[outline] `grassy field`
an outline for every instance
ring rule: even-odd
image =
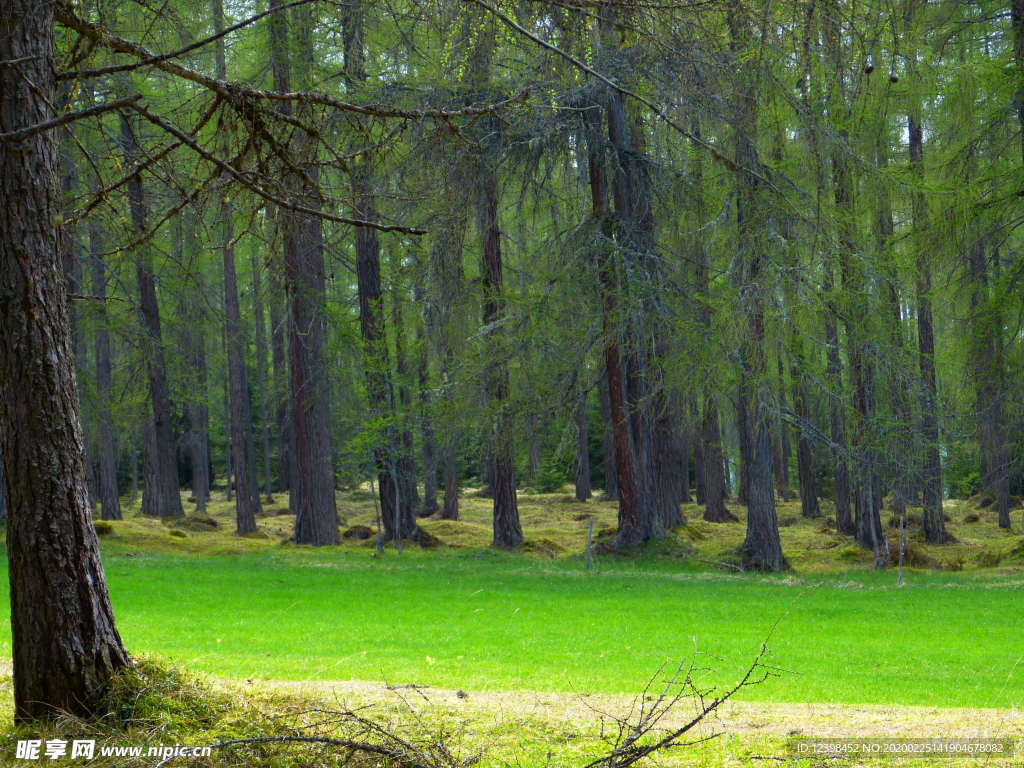
[[[792,504],[782,506],[784,546],[795,571],[776,576],[737,573],[708,564],[725,559],[742,537],[743,523],[714,526],[698,521],[676,531],[670,540],[638,560],[603,555],[589,572],[580,559],[587,514],[596,514],[599,528],[614,522],[614,504],[577,504],[560,495],[522,497],[529,556],[500,554],[487,549],[486,499],[466,499],[464,521],[424,523],[439,540],[436,550],[375,553],[369,540],[318,551],[286,544],[292,518],[281,514],[264,517],[258,537],[242,540],[230,534],[230,505],[220,504],[211,509],[217,530],[191,520],[172,530],[153,520],[129,519],[104,530],[102,540],[114,604],[124,639],[133,652],[151,652],[192,669],[230,678],[288,680],[373,680],[482,691],[517,690],[633,693],[663,666],[693,660],[707,684],[732,683],[766,640],[779,676],[745,693],[747,700],[982,707],[1024,707],[1024,580],[1019,537],[999,531],[988,521],[960,523],[969,510],[950,508],[951,527],[961,543],[940,549],[913,544],[914,561],[932,566],[908,570],[905,587],[897,588],[894,571],[874,572],[868,557],[828,530],[827,523],[800,520]],[[347,525],[372,523],[372,499],[359,491],[340,498]],[[0,654],[9,655],[9,638],[2,638]]]
[[[129,674],[117,722],[0,728],[11,760],[15,741],[87,731],[105,744],[208,744],[235,737],[298,733],[344,734],[344,727],[317,713],[351,705],[415,740],[442,738],[463,756],[481,752],[480,767],[578,768],[608,750],[615,717],[627,717],[652,676],[662,679],[680,663],[693,664],[702,687],[734,684],[766,641],[774,677],[745,691],[693,735],[722,737],[656,759],[654,765],[718,768],[786,762],[796,768],[818,768],[822,763],[791,757],[791,736],[993,736],[1024,739],[1024,537],[997,529],[992,511],[967,502],[947,503],[948,526],[958,541],[942,548],[923,545],[912,528],[905,586],[897,587],[895,571],[875,572],[871,556],[835,533],[832,520],[803,521],[795,503],[780,504],[781,535],[791,571],[777,576],[735,572],[735,550],[743,536],[743,508],[732,507],[740,522],[712,526],[700,520],[696,506],[685,508],[689,523],[634,558],[600,553],[616,521],[614,503],[579,503],[563,493],[519,497],[527,544],[519,555],[490,550],[490,501],[468,495],[460,522],[422,521],[432,546],[375,552],[373,539],[348,536],[340,547],[313,549],[293,545],[286,497],[269,506],[254,536],[233,535],[233,506],[218,500],[203,519],[193,515],[169,525],[132,515],[124,521],[97,524],[119,627],[132,654],[159,659],[153,670]],[[344,752],[273,743],[229,747],[190,764],[213,768],[349,765]],[[347,533],[374,527],[374,498],[365,490],[338,494]],[[597,562],[588,570],[582,556],[591,517],[599,537]],[[10,722],[11,677],[0,675],[0,722]],[[662,724],[675,727],[692,717],[692,702],[684,702]],[[147,763],[125,758],[100,758],[100,768],[125,768]],[[205,685],[178,676],[180,668],[207,675]],[[11,655],[9,633],[0,634],[0,657]],[[933,761],[901,760],[907,768],[922,768]],[[978,765],[976,759],[953,760],[943,766]]]

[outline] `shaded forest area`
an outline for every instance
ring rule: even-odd
[[[262,504],[287,489],[296,544],[338,543],[337,490],[369,483],[377,498],[380,542],[423,541],[420,516],[459,517],[459,487],[471,485],[493,499],[493,546],[516,550],[524,541],[516,494],[574,482],[581,503],[599,488],[618,505],[612,549],[628,554],[683,524],[681,504],[695,498],[708,524],[730,520],[727,497],[748,508],[739,558],[744,569],[785,569],[775,503],[799,495],[802,515],[822,518],[884,565],[904,550],[886,539],[889,516],[931,545],[948,543],[943,499],[974,495],[1004,529],[1024,484],[1020,201],[1024,139],[1024,3],[787,1],[559,2],[300,0],[251,5],[0,0],[0,417],[11,590],[16,720],[98,711],[97,696],[129,660],[114,623],[92,518],[120,518],[122,501],[141,495],[141,515],[162,520],[202,516],[214,492],[232,496],[237,534],[253,533]]]
[[[734,494],[749,510],[743,559],[750,568],[781,569],[775,501],[799,496],[806,517],[827,516],[884,564],[891,558],[882,516],[914,506],[926,541],[945,541],[942,499],[984,493],[1002,527],[1023,490],[1020,199],[1023,111],[1021,2],[883,2],[489,3],[271,2],[267,8],[213,1],[150,8],[124,1],[57,7],[57,110],[77,118],[59,131],[63,253],[92,504],[98,517],[118,519],[121,495],[142,496],[142,515],[183,516],[182,486],[201,515],[215,485],[236,500],[238,533],[252,532],[263,500],[289,490],[298,543],[338,543],[334,489],[374,482],[384,539],[418,539],[417,515],[458,518],[460,485],[481,486],[494,500],[494,546],[514,549],[523,542],[515,491],[575,481],[580,501],[598,488],[619,502],[618,549],[631,550],[683,522],[678,506],[695,495],[709,521],[728,519],[723,500]]]

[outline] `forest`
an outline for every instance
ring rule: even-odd
[[[287,570],[333,557],[406,558],[401,575],[353,576],[369,595],[421,567],[457,584],[464,562],[432,550],[494,551],[496,574],[546,555],[570,568],[702,569],[734,578],[853,570],[870,585],[904,583],[904,570],[962,570],[967,562],[1011,599],[1024,552],[1024,173],[1024,0],[270,0],[264,5],[243,0],[0,0],[0,513],[5,521],[12,634],[0,646],[13,663],[13,720],[30,723],[60,711],[87,718],[132,661],[113,621],[126,557],[218,556],[210,545]],[[849,702],[1005,707],[1004,689],[964,700],[924,689],[890,702],[883,693],[849,693]],[[598,765],[626,766],[674,743],[634,753],[655,731],[642,718]],[[1012,673],[1018,643],[976,663]],[[759,656],[737,687],[776,676]],[[379,759],[433,766],[396,748]],[[621,693],[625,672],[607,671],[607,693]]]

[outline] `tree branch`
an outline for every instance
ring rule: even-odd
[[[204,148],[190,136],[139,104],[131,104],[130,108],[147,120],[173,136],[204,159],[214,165],[263,199],[287,210],[344,224],[370,228],[385,232],[397,232],[413,235],[427,234],[426,230],[398,225],[388,225],[365,220],[335,215],[297,204],[284,199],[273,194],[256,182],[251,180],[231,164],[220,159]]]
[[[115,101],[81,110],[67,113],[57,118],[32,125],[13,131],[5,133],[0,133],[0,141],[11,142],[21,141],[39,133],[59,127],[81,119],[130,106],[142,98],[141,93],[136,95]]]

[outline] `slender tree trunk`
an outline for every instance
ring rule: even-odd
[[[97,218],[93,217],[89,221],[88,228],[91,265],[92,293],[96,298],[96,313],[95,350],[99,471],[99,495],[101,518],[107,520],[118,520],[122,518],[118,489],[117,470],[117,452],[111,405],[113,394],[112,356],[109,332],[109,323],[106,304],[107,292],[106,267],[103,254],[106,248],[103,232]],[[94,190],[99,186],[94,182]]]
[[[1024,161],[1024,0],[1011,0],[1011,25],[1013,40],[1014,58],[1019,86],[1014,96],[1014,103],[1017,113],[1020,130],[1020,140],[1022,157]]]
[[[615,548],[625,551],[663,536],[665,511],[669,507],[664,480],[657,476],[656,457],[666,449],[657,441],[654,426],[664,393],[651,389],[656,373],[654,366],[658,338],[663,337],[663,329],[656,327],[658,319],[641,303],[625,318],[623,323],[622,376],[631,436],[636,496],[632,518],[621,520]],[[639,115],[629,115],[622,95],[615,90],[606,93],[607,131],[612,170],[610,188],[614,209],[613,230],[617,246],[615,254],[624,263],[620,266],[625,274],[639,269],[655,280],[660,270],[656,252],[654,222],[644,126]],[[601,20],[602,46],[609,51],[626,44],[624,39],[616,40],[613,13],[606,7]]]
[[[56,132],[43,131],[16,143],[0,143],[0,272],[0,446],[7,503],[7,551],[10,587],[15,720],[21,722],[60,716],[61,712],[90,716],[114,673],[129,663],[115,625],[96,537],[92,526],[65,285],[61,277],[61,243]],[[18,61],[18,66],[0,66],[0,134],[55,119],[53,5],[39,0],[4,0],[0,61]]]
[[[278,272],[273,268],[270,275],[270,293],[269,297],[271,336],[271,385],[274,397],[274,437],[277,450],[277,460],[278,476],[276,489],[283,492],[291,489],[292,468],[290,399],[286,341],[288,331],[285,307],[285,288]],[[279,223],[283,217],[278,210],[275,214]],[[282,228],[277,226],[278,237],[281,237]],[[294,500],[290,499],[291,509],[295,509]],[[275,264],[279,261],[275,252]]]
[[[65,224],[63,262],[63,268],[69,296],[83,296],[82,247],[77,226]],[[60,142],[61,189],[65,213],[73,204],[73,198],[78,192],[80,180],[72,142],[69,136]],[[87,365],[87,354],[85,334],[78,310],[78,299],[71,299],[67,305],[72,334],[72,344],[76,371],[85,372]],[[91,508],[95,511],[98,497],[92,457],[95,441],[91,435],[92,426],[80,402],[79,411],[82,415],[82,425],[86,455],[87,483],[89,490]],[[67,105],[71,90],[65,82],[59,90],[58,103],[62,107]],[[63,215],[64,221],[70,221],[70,216]]]
[[[437,480],[438,467],[436,438],[433,424],[432,401],[430,386],[429,353],[430,346],[427,336],[425,318],[420,318],[417,327],[416,339],[417,377],[419,397],[420,425],[422,446],[424,489],[421,515],[428,516],[436,514],[439,508],[437,498],[438,485]],[[423,304],[422,289],[417,291],[416,304]]]
[[[785,567],[778,530],[773,487],[770,428],[770,395],[767,390],[765,349],[765,270],[767,263],[764,238],[767,228],[761,182],[754,174],[761,166],[756,147],[757,125],[757,73],[749,63],[742,66],[744,81],[736,106],[735,145],[736,157],[743,170],[737,171],[737,225],[742,272],[741,299],[746,321],[746,338],[741,342],[742,380],[751,382],[753,390],[749,405],[745,410],[744,431],[749,440],[747,528],[741,554],[744,567],[777,572]],[[729,8],[728,19],[734,55],[750,43],[749,20],[740,16],[743,12],[737,0],[733,0]]]
[[[233,441],[231,435],[230,385],[229,380],[230,376],[225,377],[222,402],[223,402],[225,442],[224,446],[225,464],[225,502],[231,502],[234,498],[234,458]],[[225,354],[227,350],[226,333],[222,337]]]
[[[919,366],[921,378],[921,413],[924,456],[922,469],[923,491],[923,526],[925,538],[929,543],[945,543],[950,539],[945,529],[942,505],[942,472],[939,444],[939,431],[933,321],[931,299],[932,284],[931,261],[925,236],[928,227],[926,202],[922,185],[924,180],[923,157],[923,137],[920,102],[912,99],[908,116],[909,158],[912,172],[918,186],[912,193],[912,213],[913,241],[916,254],[916,292]],[[906,23],[910,29],[918,6],[927,0],[907,0]],[[916,47],[912,45],[910,71],[914,70],[913,59],[917,54]]]
[[[142,515],[163,518],[182,517],[183,513],[178,482],[175,443],[172,424],[172,414],[162,338],[161,325],[150,245],[144,243],[136,249],[136,272],[139,294],[139,309],[147,369],[150,405],[152,410],[152,440],[147,441],[146,448],[150,453],[146,456],[142,506]],[[135,235],[141,237],[146,233],[147,212],[141,176],[137,174],[129,179],[127,186],[131,219]],[[134,130],[128,117],[121,116],[121,136],[126,168],[133,168],[141,157]]]
[[[888,559],[888,547],[885,541],[875,491],[876,461],[872,445],[874,424],[873,363],[874,354],[865,333],[864,320],[868,315],[867,288],[859,257],[856,214],[853,196],[857,185],[847,158],[848,132],[846,126],[851,118],[850,98],[846,86],[847,57],[843,50],[839,2],[833,2],[823,15],[824,36],[832,61],[834,85],[830,92],[828,107],[831,115],[840,123],[832,147],[833,196],[838,224],[839,260],[844,298],[853,412],[851,447],[855,472],[852,483],[855,502],[855,536],[859,543],[874,552],[876,566],[884,566]]]
[[[799,425],[797,448],[798,477],[802,517],[814,519],[821,516],[813,463],[813,442],[810,432],[812,423],[805,369],[806,363],[798,330],[794,326],[791,330],[792,341],[791,374],[793,392],[794,408]]]
[[[374,452],[378,475],[378,487],[385,540],[395,540],[397,547],[403,539],[419,540],[420,530],[416,522],[402,455],[401,437],[395,422],[397,413],[387,346],[381,276],[380,246],[377,231],[369,227],[355,227],[356,268],[364,365],[369,403],[373,418],[384,425]],[[358,0],[347,7],[344,26],[345,76],[348,89],[355,91],[364,87],[367,77],[365,69],[364,9]],[[372,197],[371,182],[373,174],[372,157],[366,154],[354,160],[350,174],[351,192],[358,218],[373,221],[377,216]]]
[[[725,507],[725,500],[728,494],[726,485],[724,455],[722,449],[719,413],[715,390],[714,377],[706,372],[701,394],[702,413],[699,424],[698,503],[705,504],[703,519],[709,522],[728,522],[736,519]],[[713,314],[710,291],[710,253],[703,239],[698,239],[695,244],[694,264],[695,274],[694,280],[697,297],[697,318],[703,339],[709,340],[713,332]],[[704,167],[702,157],[698,155],[693,168],[694,193],[697,209],[698,220],[704,220]],[[692,123],[692,131],[695,138],[699,139],[701,135],[700,122],[695,118]]]
[[[1003,323],[1001,314],[990,298],[986,241],[983,236],[977,234],[968,247],[968,271],[971,287],[970,299],[971,337],[969,364],[974,384],[978,439],[982,457],[982,488],[994,495],[999,527],[1007,529],[1011,528],[1008,455],[1003,410],[1003,399],[1005,375],[1000,334]]]
[[[189,206],[182,215],[176,216],[173,226],[174,242],[181,245],[191,268],[190,275],[192,284],[180,296],[177,308],[181,337],[180,344],[188,377],[188,396],[186,402],[186,413],[188,424],[187,443],[189,450],[192,490],[198,512],[205,513],[210,494],[210,485],[208,378],[205,327],[207,320],[203,294],[205,290],[199,251],[196,241],[195,227],[185,226],[183,219],[198,217],[198,212]]]
[[[392,324],[394,329],[395,347],[395,370],[398,394],[397,401],[397,420],[400,427],[400,450],[397,462],[399,470],[399,480],[403,484],[402,493],[408,500],[409,505],[414,514],[420,509],[420,501],[416,479],[415,446],[412,425],[412,398],[409,386],[411,375],[405,344],[404,316],[402,310],[403,293],[402,284],[402,269],[398,259],[394,259],[392,266]]]
[[[577,396],[577,402],[574,410],[577,438],[577,452],[575,486],[575,496],[577,501],[584,502],[591,498],[592,494],[590,459],[589,454],[589,434],[587,400],[587,391],[581,388]]]
[[[493,450],[491,477],[493,492],[493,546],[503,549],[516,549],[524,542],[518,510],[514,469],[515,458],[512,431],[508,412],[509,378],[501,347],[502,332],[500,325],[504,316],[504,299],[502,293],[502,259],[498,212],[498,189],[495,171],[485,158],[481,163],[478,208],[478,225],[482,243],[483,325],[491,329],[489,343],[492,348],[498,347],[487,363],[483,375],[488,408],[492,413],[490,428],[490,439]]]
[[[636,546],[642,539],[640,506],[636,461],[623,380],[623,368],[620,350],[619,328],[614,327],[614,319],[618,312],[617,279],[614,256],[611,244],[613,227],[608,207],[608,180],[604,157],[606,144],[602,139],[600,112],[595,106],[585,111],[584,118],[592,209],[591,213],[595,237],[599,240],[599,272],[602,296],[602,329],[604,336],[604,362],[609,418],[613,438],[612,451],[606,454],[606,460],[614,457],[618,505],[618,530],[615,547],[621,550]]]
[[[744,377],[738,382],[735,406],[736,427],[738,446],[738,501],[745,506],[749,506],[749,467],[751,460],[751,437],[747,430],[748,414],[750,407],[750,397],[748,385]]]
[[[602,465],[605,477],[604,496],[605,500],[618,500],[619,495],[614,429],[611,416],[610,398],[607,381],[607,372],[602,365],[602,370],[598,385],[599,398],[602,418],[604,425],[602,436]]]
[[[291,423],[290,434],[293,475],[290,479],[291,507],[296,514],[295,541],[300,544],[333,545],[338,543],[338,516],[336,507],[326,346],[326,297],[322,222],[316,215],[285,211],[282,216],[289,339],[288,343]],[[293,155],[304,168],[303,178],[289,177],[290,194],[306,207],[316,209],[320,206],[316,188],[318,178],[313,138],[297,130],[292,142]],[[308,5],[294,10],[297,25],[295,67],[300,88],[311,88],[313,84],[312,16]],[[271,32],[272,62],[277,61],[274,80],[289,79],[278,67],[288,68],[288,52],[280,47],[287,37]],[[278,32],[284,24],[284,19],[278,19]]]
[[[109,319],[107,309],[107,279],[105,257],[106,245],[103,228],[97,217],[90,217],[87,226],[89,257],[92,287],[91,292],[96,298],[94,310],[95,331],[94,336],[94,354],[95,358],[97,441],[99,471],[98,494],[101,518],[107,520],[122,520],[118,484],[117,449],[111,405],[113,398],[113,357],[110,340]],[[94,174],[90,183],[91,192],[96,195],[101,185],[101,179]]]
[[[776,480],[777,492],[780,498],[786,501],[791,499],[789,470],[790,456],[790,447],[789,428],[783,416],[788,410],[784,364],[784,355],[780,343],[777,350],[777,361],[778,415],[775,420],[775,427],[773,435],[773,470]]]
[[[242,327],[235,263],[231,203],[225,200],[221,205],[222,253],[224,276],[225,325],[228,359],[230,427],[235,476],[236,533],[241,535],[256,531],[256,518],[261,510],[253,435],[245,352],[246,343]]]
[[[267,395],[267,346],[264,303],[266,299],[263,292],[261,273],[261,266],[254,250],[251,255],[252,285],[256,360],[255,375],[256,394],[260,412],[260,442],[261,446],[264,500],[268,504],[274,502],[273,493],[272,464],[270,430],[270,408]]]
[[[220,246],[223,264],[225,342],[227,347],[230,418],[230,431],[235,471],[236,534],[242,535],[254,532],[256,528],[256,518],[261,508],[256,466],[256,457],[245,355],[246,343],[241,317],[234,247],[233,209],[227,187],[222,192],[220,208],[221,241]],[[219,80],[226,81],[227,75],[223,36],[215,44],[216,73]],[[218,33],[224,30],[223,0],[212,0],[213,28]]]

